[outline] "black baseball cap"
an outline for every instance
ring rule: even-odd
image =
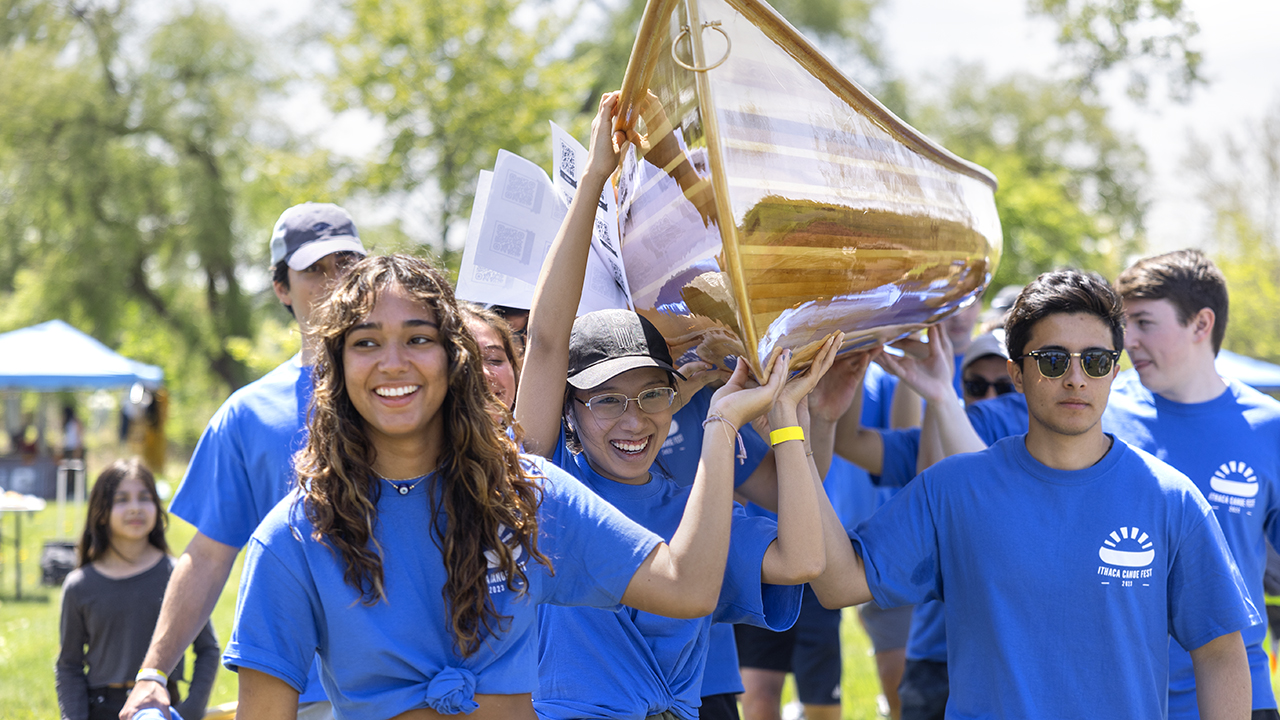
[[[270,244],[272,267],[284,260],[290,268],[299,271],[304,270],[325,256],[339,252],[352,252],[362,256],[368,255],[360,239],[353,219],[346,210],[334,204],[306,202],[286,209],[276,222]]]
[[[654,367],[667,371],[686,380],[674,367],[672,357],[664,337],[651,322],[639,314],[627,310],[611,309],[589,313],[576,319],[570,337],[568,373],[567,382],[576,389],[593,388],[626,371],[639,368]]]

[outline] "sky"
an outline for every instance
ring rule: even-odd
[[[1280,3],[1275,0],[1185,0],[1201,30],[1195,45],[1204,55],[1203,73],[1210,82],[1196,90],[1189,104],[1172,103],[1159,85],[1145,106],[1135,105],[1116,87],[1104,96],[1113,108],[1113,126],[1131,134],[1146,149],[1149,175],[1147,229],[1147,247],[1156,252],[1191,246],[1206,247],[1209,236],[1208,214],[1197,200],[1194,176],[1185,166],[1189,133],[1216,144],[1226,133],[1242,134],[1247,123],[1259,123],[1269,109],[1280,107],[1280,44],[1273,32],[1280,24]],[[1047,77],[1059,56],[1050,21],[1027,16],[1027,0],[886,0],[877,18],[889,62],[908,83],[943,74],[958,63],[981,62],[992,80],[1020,70]],[[308,110],[294,113],[300,130],[317,132],[322,142],[355,157],[376,151],[377,126],[355,112],[336,119],[313,109],[323,105],[318,88],[300,88],[288,105]],[[220,0],[230,13],[266,34],[280,32],[313,11],[319,0]]]

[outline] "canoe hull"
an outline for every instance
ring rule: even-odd
[[[847,350],[891,340],[938,320],[978,299],[1000,260],[1001,234],[994,203],[995,180],[987,171],[955,157],[902,122],[842,74],[767,5],[756,0],[650,0],[623,88],[624,120],[646,139],[627,150],[617,176],[622,253],[635,308],[655,322],[679,353],[726,365],[726,356],[743,355],[758,374],[770,356],[790,347],[801,364],[811,358],[822,338],[835,330],[845,331]]]

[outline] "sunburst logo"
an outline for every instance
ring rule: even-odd
[[[1106,564],[1115,566],[1135,568],[1150,565],[1156,555],[1147,533],[1141,531],[1135,527],[1122,527],[1117,531],[1112,531],[1099,550],[1099,557]]]
[[[1246,498],[1255,497],[1258,491],[1258,485],[1257,478],[1253,469],[1243,462],[1237,461],[1230,461],[1221,465],[1214,473],[1209,483],[1212,489],[1222,494]]]
[[[502,526],[499,532],[502,542],[507,545],[510,549],[513,561],[518,565],[520,563],[523,553],[523,547],[519,544],[513,544],[514,532],[505,526]],[[488,570],[494,570],[500,566],[500,560],[497,554],[494,550],[490,549],[483,552],[488,562]]]

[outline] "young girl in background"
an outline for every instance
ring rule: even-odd
[[[55,670],[57,694],[62,720],[116,720],[139,671],[156,622],[174,560],[169,554],[165,535],[167,515],[159,504],[153,475],[137,459],[117,461],[100,474],[89,495],[87,520],[79,546],[80,565],[64,581],[60,629],[61,647]],[[211,625],[207,624],[194,643],[196,661],[186,703],[180,703],[177,684],[184,674],[182,662],[168,680],[168,689],[176,707],[185,718],[201,718],[214,682],[220,649]]]

